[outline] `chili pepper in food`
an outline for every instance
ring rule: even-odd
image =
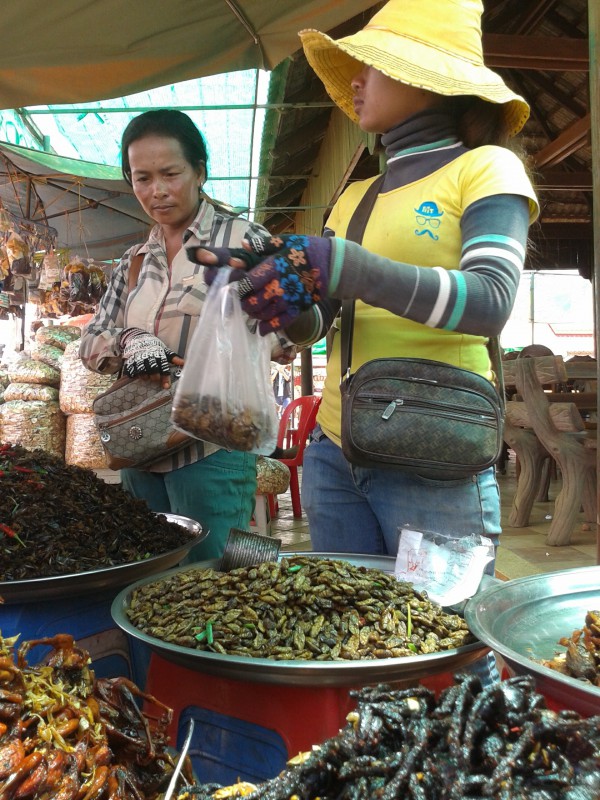
[[[23,542],[17,532],[4,523],[0,523],[0,531],[10,538],[14,538],[18,541],[21,546],[25,546]]]

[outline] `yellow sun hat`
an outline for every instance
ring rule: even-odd
[[[436,0],[432,3],[421,0],[390,0],[361,31],[335,41],[325,34],[312,29],[304,30],[299,33],[307,60],[324,84],[329,95],[345,114],[357,123],[358,118],[354,111],[351,79],[366,65],[371,66],[394,80],[446,96],[476,96],[491,103],[503,105],[507,130],[511,136],[519,132],[529,117],[529,106],[525,100],[507,87],[502,78],[484,65],[481,36],[481,17],[483,9],[481,0]]]

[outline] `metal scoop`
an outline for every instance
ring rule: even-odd
[[[227,572],[237,568],[251,566],[268,561],[277,561],[282,541],[271,537],[237,528],[231,528],[223,555],[219,567],[219,571]]]
[[[176,789],[181,771],[191,742],[194,729],[194,721],[192,718],[189,723],[188,730],[177,763],[173,772],[168,786],[164,796],[163,800],[171,800]]]

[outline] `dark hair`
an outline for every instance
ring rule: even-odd
[[[535,185],[535,176],[528,162],[521,138],[517,136],[510,136],[503,105],[495,104],[473,96],[458,96],[449,98],[451,111],[454,113],[460,138],[468,148],[474,148],[486,145],[496,145],[504,147],[510,150],[520,158],[533,185]]]
[[[205,141],[201,133],[189,116],[175,109],[157,109],[145,112],[134,118],[129,122],[123,133],[121,141],[121,165],[124,178],[128,184],[132,185],[128,149],[133,142],[148,136],[160,136],[176,139],[181,145],[185,157],[189,164],[197,171],[203,165],[207,173],[208,154]]]
[[[511,139],[505,118],[503,106],[486,101],[474,96],[456,96],[449,99],[451,109],[456,119],[460,137],[467,147],[473,148],[485,145],[497,145],[511,148]]]

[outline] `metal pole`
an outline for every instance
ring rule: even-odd
[[[303,350],[300,355],[301,365],[301,395],[313,395],[313,378],[312,371],[313,367],[312,360],[312,351],[310,347]]]
[[[597,359],[600,352],[600,340],[598,328],[598,319],[600,319],[600,297],[598,291],[598,278],[600,274],[600,178],[599,174],[600,156],[600,95],[599,62],[598,48],[600,44],[600,4],[595,0],[588,0],[589,42],[590,67],[589,72],[589,89],[591,121],[592,167],[593,191],[593,219],[594,237],[592,283],[594,289],[595,333],[595,349]],[[599,529],[600,518],[597,511],[596,527],[597,546],[596,563],[600,565],[600,540]],[[600,485],[597,477],[597,507],[600,508]],[[596,464],[597,468],[597,476],[600,475],[600,451],[598,451]],[[600,387],[600,368],[597,371],[598,381]]]

